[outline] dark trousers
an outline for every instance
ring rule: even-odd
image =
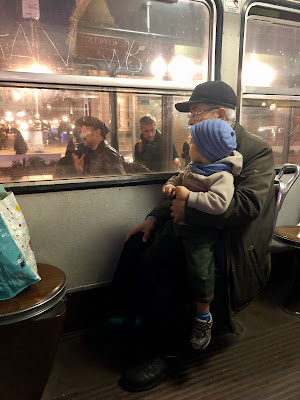
[[[129,241],[125,243],[111,287],[110,314],[121,314],[128,320],[134,321],[137,315],[142,319],[142,336],[147,348],[165,354],[173,354],[184,347],[188,342],[189,335],[192,327],[195,314],[195,300],[194,295],[191,291],[188,282],[184,245],[181,237],[165,235],[160,231],[149,238],[147,243],[142,242],[143,233],[139,233],[131,237]],[[224,298],[225,288],[222,276],[222,290],[218,289],[217,297],[223,308],[221,312],[223,319],[226,313],[226,302]],[[224,259],[224,247],[218,243],[217,248],[219,258]],[[212,302],[212,310],[216,307],[216,302]]]
[[[184,251],[181,240],[162,236],[159,241],[152,236],[147,243],[142,242],[143,234],[139,233],[132,237],[124,246],[115,275],[112,282],[112,312],[122,313],[126,318],[133,318],[137,315],[141,318],[143,339],[147,343],[147,347],[166,354],[173,354],[183,346],[190,332],[192,321],[192,315],[185,290],[185,272]]]

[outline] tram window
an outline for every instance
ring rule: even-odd
[[[264,138],[272,146],[276,165],[281,165],[287,162],[300,163],[300,105],[299,96],[300,92],[299,79],[300,52],[299,54],[300,41],[299,10],[287,10],[282,7],[274,9],[264,3],[264,7],[254,6],[250,8],[246,24],[246,31],[244,53],[242,67],[242,92],[241,123],[249,130]]]
[[[299,51],[300,45],[300,27],[298,24],[294,26],[280,20],[270,19],[270,21],[253,19],[249,19],[247,23],[247,31],[244,62],[243,69],[243,86],[273,87],[278,88],[300,88],[299,72],[300,68],[300,55]]]
[[[152,115],[156,120],[157,127],[161,132],[161,147],[156,150],[162,149],[161,163],[159,168],[152,169],[148,164],[148,170],[141,167],[142,162],[132,164],[132,173],[143,173],[179,170],[178,166],[168,163],[166,147],[163,150],[163,145],[169,148],[169,153],[173,153],[173,143],[179,159],[181,156],[183,143],[187,141],[189,130],[185,116],[175,110],[174,103],[187,100],[188,96],[174,96],[165,94],[130,92],[123,89],[118,92],[114,89],[100,91],[82,90],[65,90],[1,87],[0,92],[0,101],[5,99],[5,109],[1,106],[0,115],[1,148],[0,153],[0,174],[2,182],[12,182],[56,179],[82,176],[74,169],[70,151],[76,151],[82,140],[80,127],[76,125],[76,121],[83,116],[92,116],[98,118],[106,124],[110,131],[106,139],[123,157],[125,162],[131,164],[135,159],[134,148],[140,140],[141,133],[139,123],[140,118],[148,114]],[[164,108],[167,101],[169,112],[168,118],[163,119]],[[116,106],[115,118],[112,117],[111,109]],[[185,161],[181,159],[182,169]],[[104,175],[100,173],[92,176]],[[113,172],[106,175],[114,175]]]
[[[66,0],[39,0],[28,3],[24,1],[5,2],[5,12],[0,13],[0,71],[23,71],[92,76],[128,78],[137,78],[172,81],[204,81],[208,79],[208,70],[210,46],[210,27],[211,23],[210,10],[204,2],[194,1],[165,2],[132,0],[128,1],[110,0],[103,1],[95,0],[86,1]],[[185,73],[181,73],[183,64]]]
[[[300,163],[300,108],[278,106],[274,103],[264,101],[259,105],[243,105],[243,124],[250,131],[261,137],[269,143],[273,149],[275,164],[277,165],[281,165],[287,162],[294,163]],[[249,103],[249,101],[244,103]]]

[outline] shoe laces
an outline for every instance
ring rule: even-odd
[[[199,318],[196,318],[196,323],[194,327],[194,330],[200,333],[202,337],[205,337],[207,333],[211,328],[211,323],[210,325],[209,321],[200,320]]]

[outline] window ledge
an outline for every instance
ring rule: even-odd
[[[15,194],[29,194],[51,192],[77,190],[104,188],[115,187],[132,186],[156,184],[161,184],[166,182],[170,177],[176,173],[176,171],[171,172],[155,173],[144,174],[98,177],[89,178],[83,177],[81,178],[52,180],[17,182],[7,182],[3,185],[7,191],[11,191]]]

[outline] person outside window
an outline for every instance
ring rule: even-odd
[[[78,119],[75,124],[82,128],[80,136],[83,140],[84,145],[88,147],[90,151],[85,151],[82,155],[78,156],[75,152],[72,155],[73,162],[78,175],[88,175],[92,176],[105,175],[117,175],[126,174],[123,165],[123,160],[120,154],[111,146],[108,143],[105,139],[109,131],[105,124],[97,118],[88,116]]]
[[[215,257],[224,263],[225,296],[222,300],[228,319],[228,326],[233,327],[231,317],[248,304],[260,291],[268,279],[270,271],[270,259],[269,244],[273,229],[273,221],[275,205],[275,195],[274,184],[275,170],[272,150],[267,142],[246,130],[235,120],[236,96],[232,88],[222,81],[209,81],[196,86],[188,102],[174,104],[178,112],[190,112],[188,119],[189,126],[210,119],[225,121],[235,131],[237,145],[236,150],[243,155],[243,165],[240,175],[234,177],[234,194],[226,211],[221,214],[211,214],[192,208],[188,202],[179,199],[169,200],[165,200],[153,209],[142,223],[128,233],[122,253],[111,285],[112,293],[110,314],[118,305],[128,321],[139,314],[142,324],[142,335],[139,341],[142,345],[142,357],[125,370],[120,380],[120,386],[129,391],[143,391],[155,387],[181,365],[181,358],[192,331],[194,315],[187,312],[187,304],[189,297],[185,273],[184,252],[178,239],[160,235],[162,229],[169,220],[179,225],[183,224],[196,231],[219,228],[221,245],[215,251]]]
[[[135,145],[135,149],[134,153],[135,161],[140,163],[147,167],[149,170],[159,172],[157,171],[162,171],[162,136],[161,132],[157,129],[156,122],[156,118],[149,114],[140,119],[139,121],[141,133],[141,140]],[[173,144],[173,165],[177,170],[180,166],[180,160],[177,153],[175,146]]]
[[[2,127],[0,124],[0,150],[6,150],[6,141],[7,137],[6,130],[3,125]]]
[[[182,151],[181,156],[185,161],[185,168],[191,161],[189,154],[189,149],[190,147],[188,142],[184,142],[183,144],[183,148]]]
[[[22,134],[18,129],[14,128],[11,131],[13,132],[15,137],[14,146],[14,150],[16,151],[16,155],[25,154],[28,150],[28,146],[22,135]]]

